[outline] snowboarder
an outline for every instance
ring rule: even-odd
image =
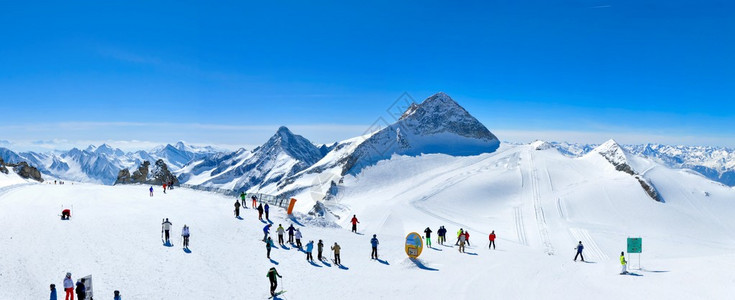
[[[460,229],[457,233],[457,242],[454,244],[457,245],[459,244],[460,236],[463,236],[464,234],[464,232],[462,228],[460,228]]]
[[[120,293],[120,291],[116,290],[114,292],[114,296],[113,300],[120,300],[122,299]]]
[[[74,300],[74,283],[71,277],[72,275],[71,273],[67,273],[66,276],[63,281],[63,285],[65,293],[65,300],[69,300],[71,296],[71,300]]]
[[[258,216],[259,220],[263,221],[262,220],[263,211],[263,207],[262,202],[257,208],[258,212]]]
[[[149,189],[150,197],[153,197],[153,192],[154,190],[152,186],[151,185]]]
[[[323,246],[324,246],[322,241],[321,238],[318,242],[317,246],[318,252],[318,260],[321,261],[322,261]]]
[[[330,248],[333,250],[334,254],[334,263],[338,265],[342,264],[341,263],[340,256],[340,251],[341,247],[339,246],[337,242],[335,242],[333,246]]]
[[[425,238],[427,246],[431,248],[431,236],[432,230],[428,227],[424,230],[425,236],[426,234]]]
[[[464,233],[465,237],[465,241],[468,247],[469,246],[470,246],[469,238],[470,236],[468,231],[465,231]]]
[[[277,270],[273,267],[268,271],[267,276],[269,278],[270,284],[270,292],[273,298],[274,297],[276,296],[275,291],[277,287],[277,277],[282,279],[282,276],[278,274]]]
[[[166,218],[164,222],[162,224],[162,228],[164,232],[165,240],[166,243],[170,242],[169,241],[170,234],[170,230],[172,226],[172,223]]]
[[[378,247],[379,242],[375,233],[370,241],[370,242],[372,246],[371,259],[378,259],[377,247]]]
[[[182,229],[182,233],[184,248],[187,249],[188,249],[190,233],[189,227],[186,225],[184,225]]]
[[[79,280],[78,280],[76,284],[76,289],[77,299],[80,300],[85,300],[86,296],[86,290],[85,283],[84,285],[85,279],[83,278]]]
[[[263,241],[265,242],[267,240],[269,233],[270,228],[272,224],[268,224],[263,228],[264,236]]]
[[[446,234],[447,230],[443,227],[445,226],[440,226],[440,229],[437,231],[439,244],[442,246],[446,239]]]
[[[271,249],[273,245],[273,242],[271,238],[269,237],[267,237],[266,242],[267,258],[270,259],[270,255]]]
[[[289,240],[288,238],[289,243],[293,245],[294,241],[293,239],[294,235],[295,227],[294,229],[293,224],[291,224],[287,230],[289,235]]]
[[[285,231],[281,224],[280,223],[276,231],[278,235],[278,239],[279,245],[283,246],[284,244],[284,240],[283,236],[285,232]]]
[[[582,254],[584,247],[581,240],[579,243],[576,247],[577,252],[574,258],[574,261],[576,261],[577,257],[581,257],[581,261],[584,262],[584,259]]]
[[[57,300],[57,294],[55,284],[50,284],[50,300]]]
[[[466,235],[462,234],[460,234],[459,237],[459,251],[460,253],[464,253],[465,251],[465,247]]]
[[[295,234],[296,245],[299,250],[303,249],[302,248],[301,240],[302,236],[302,235],[299,229],[297,229],[299,228],[295,229]]]
[[[162,186],[163,188],[163,193],[166,194],[166,192],[167,184],[165,183],[164,182]]]
[[[309,241],[306,245],[306,257],[307,261],[309,261],[313,262],[312,249],[313,251],[313,241]]]
[[[235,200],[237,201],[234,203],[235,210],[234,211],[236,218],[239,217],[240,204],[239,201]]]
[[[241,192],[240,197],[242,203],[242,207],[245,208],[247,208],[246,203],[246,194],[243,192]]]
[[[624,252],[621,252],[620,259],[621,265],[622,267],[620,275],[624,275],[628,273],[627,270],[627,262],[625,259]]]
[[[495,242],[496,236],[493,229],[489,236],[489,248],[495,249]]]
[[[267,203],[265,203],[264,207],[264,211],[266,219],[267,220],[269,220],[269,204]]]
[[[252,200],[252,207],[254,208],[256,207],[257,197],[254,195],[253,194],[251,198]]]
[[[360,223],[356,217],[356,215],[353,215],[353,218],[351,219],[352,227],[352,232],[358,233],[357,232],[357,224]]]

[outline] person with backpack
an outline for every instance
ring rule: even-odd
[[[184,225],[182,229],[183,245],[185,249],[188,249],[190,233],[189,227],[186,225]]]
[[[495,249],[495,242],[496,236],[493,229],[489,236],[489,248]]]
[[[437,231],[439,244],[442,245],[446,240],[446,234],[447,230],[443,227],[445,226],[440,226],[440,229]]]
[[[151,185],[149,189],[150,197],[153,197],[153,194],[154,190],[152,186]]]
[[[120,291],[116,290],[114,292],[114,296],[113,300],[122,300],[120,293]]]
[[[430,228],[428,227],[424,230],[426,243],[429,248],[431,248],[431,234],[432,232]]]
[[[291,224],[287,230],[289,235],[289,237],[288,242],[293,245],[294,241],[293,239],[294,235],[295,229],[293,226],[293,224]]]
[[[267,203],[265,203],[264,207],[264,211],[266,219],[266,220],[270,221],[269,218],[269,204]]]
[[[270,259],[270,255],[271,249],[273,245],[273,242],[271,238],[269,236],[266,240],[266,246],[267,254],[267,258]]]
[[[270,292],[272,297],[275,297],[275,291],[277,288],[277,278],[282,278],[282,277],[273,266],[268,272],[266,277],[268,277],[270,282]]]
[[[470,236],[468,231],[465,231],[464,233],[465,237],[465,241],[468,247],[469,246],[470,246],[469,238]]]
[[[372,259],[376,259],[377,261],[378,257],[377,248],[379,244],[376,234],[375,233],[370,241],[372,247],[371,258]]]
[[[162,228],[164,232],[165,240],[166,243],[169,243],[170,234],[171,226],[172,228],[172,223],[166,218],[164,222],[162,224]]]
[[[299,250],[303,249],[302,248],[301,240],[302,236],[302,235],[299,229],[297,229],[299,228],[295,229],[295,235],[296,245]]]
[[[57,294],[55,284],[50,284],[50,300],[57,300]]]
[[[265,242],[268,237],[270,228],[272,224],[268,224],[263,228],[264,236],[263,241]]]
[[[247,208],[246,203],[246,194],[243,192],[241,192],[240,196],[242,204],[243,209],[244,208]]]
[[[239,218],[239,213],[241,204],[236,199],[236,202],[234,204],[235,209],[234,211],[236,218]]]
[[[460,234],[459,237],[459,249],[458,249],[460,253],[465,253],[465,245],[466,237],[464,234]]]
[[[65,293],[65,300],[69,300],[71,296],[71,300],[74,300],[74,283],[71,277],[72,275],[69,271],[63,281],[63,285]]]
[[[306,257],[307,261],[309,261],[313,262],[313,258],[312,253],[314,241],[309,241],[306,245],[306,251],[305,251],[307,256]]]
[[[334,263],[338,265],[340,265],[341,261],[340,258],[340,252],[341,248],[336,241],[333,246],[330,248],[333,250],[334,254]]]
[[[463,236],[464,234],[464,232],[462,228],[461,227],[457,233],[457,242],[454,244],[457,245],[459,244],[460,236]]]
[[[263,211],[264,211],[262,203],[262,201],[258,207],[257,206],[258,213],[258,217],[260,221],[262,221]]]
[[[574,258],[574,261],[578,260],[577,259],[577,257],[581,257],[581,261],[584,262],[584,259],[582,254],[584,247],[581,240],[579,243],[576,247],[577,252]]]
[[[77,299],[80,300],[85,300],[86,296],[86,290],[85,283],[84,285],[85,279],[83,278],[79,280],[78,280],[76,284],[76,288],[75,290],[77,295]]]
[[[620,275],[623,275],[628,274],[627,269],[627,262],[625,259],[624,252],[621,252],[620,258],[621,266],[622,267]]]
[[[322,241],[321,238],[318,242],[317,246],[318,252],[318,260],[320,261],[324,260],[322,258],[323,250],[323,246],[324,246]]]
[[[276,231],[278,235],[278,239],[279,245],[283,246],[284,244],[284,240],[283,236],[285,232],[285,231],[281,224],[280,223]]]
[[[356,217],[356,215],[353,215],[353,218],[351,219],[352,227],[352,232],[357,233],[357,224],[360,223]]]

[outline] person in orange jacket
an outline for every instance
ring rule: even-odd
[[[494,232],[495,231],[492,231],[489,236],[489,248],[495,249],[495,242],[496,236]]]

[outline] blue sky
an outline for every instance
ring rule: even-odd
[[[0,2],[0,102],[5,113],[0,118],[0,141],[18,148],[50,148],[104,141],[130,146],[180,141],[243,147],[263,143],[281,124],[317,142],[328,143],[363,133],[377,118],[390,118],[386,110],[405,91],[419,101],[440,90],[448,93],[504,141],[529,141],[536,139],[577,142],[601,142],[611,137],[626,143],[652,142],[735,146],[735,8],[733,1],[577,1],[405,1],[352,3],[309,1],[234,2],[66,1],[29,5],[18,2]]]

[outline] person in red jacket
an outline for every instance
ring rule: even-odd
[[[165,195],[166,192],[167,184],[166,183],[163,183],[162,187],[163,185],[163,191]]]
[[[470,246],[469,238],[470,236],[468,231],[465,231],[464,233],[466,242],[468,247],[469,246]]]
[[[489,248],[495,249],[495,242],[496,236],[494,232],[495,231],[492,231],[489,236]]]
[[[352,232],[358,233],[357,232],[357,223],[360,223],[356,217],[356,215],[353,215],[353,218],[351,219],[352,227]]]

